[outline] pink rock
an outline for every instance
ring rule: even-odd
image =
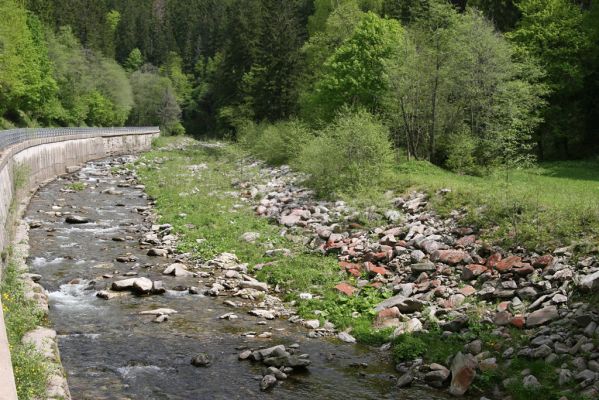
[[[431,258],[432,261],[439,261],[444,263],[453,265],[458,264],[462,262],[469,257],[468,253],[462,250],[437,250],[432,253]]]
[[[382,310],[378,313],[375,319],[374,327],[393,326],[396,324],[399,325],[400,321],[401,313],[397,307],[393,307]]]
[[[495,266],[495,269],[501,273],[505,273],[510,271],[515,267],[519,267],[522,265],[521,258],[522,257],[516,256],[511,256],[497,262]]]
[[[474,244],[476,240],[476,236],[474,235],[467,235],[469,236],[465,236],[457,240],[456,243],[458,246],[465,247]]]
[[[460,289],[459,288],[459,293],[467,297],[472,295],[472,294],[476,293],[476,289],[473,287],[469,285],[467,285]]]
[[[469,354],[465,355],[459,352],[454,357],[451,368],[452,379],[449,391],[452,395],[459,396],[464,395],[472,383],[476,375],[477,362],[473,356]]]
[[[534,271],[534,269],[530,264],[526,263],[522,263],[520,267],[512,269],[514,270],[512,271],[521,276],[531,275]]]
[[[523,315],[519,314],[517,315],[516,315],[511,319],[510,324],[520,329],[521,329],[524,327],[525,323],[525,318]]]
[[[550,265],[553,261],[553,256],[549,255],[543,255],[545,256],[541,256],[534,260],[533,265],[535,267],[540,268],[544,268]]]
[[[365,264],[367,271],[371,273],[371,274],[390,275],[391,273],[387,269],[383,267],[377,266],[369,262],[366,262]]]
[[[348,296],[353,296],[358,289],[347,283],[343,282],[338,284],[335,287],[338,291],[347,295]]]
[[[499,261],[501,261],[502,257],[500,253],[495,253],[489,257],[487,261],[487,267],[492,268],[496,266]]]
[[[469,264],[462,269],[462,274],[461,276],[463,280],[467,280],[468,281],[473,279],[488,271],[487,267],[484,266],[479,264]]]

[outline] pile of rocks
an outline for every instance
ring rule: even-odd
[[[279,382],[288,378],[288,375],[299,369],[306,369],[311,363],[308,354],[302,354],[296,355],[299,345],[294,343],[287,348],[283,345],[279,345],[268,348],[253,350],[245,350],[239,354],[239,360],[248,360],[261,363],[265,366],[260,383],[261,390],[265,391],[275,386]]]
[[[594,339],[599,335],[599,311],[584,302],[573,300],[574,295],[599,291],[599,261],[594,257],[575,259],[569,248],[560,248],[546,254],[539,254],[519,248],[508,251],[485,244],[474,229],[460,226],[461,213],[455,210],[449,218],[441,218],[427,207],[429,199],[426,194],[415,192],[405,197],[389,198],[393,207],[387,210],[370,209],[362,211],[354,210],[341,201],[329,202],[316,200],[311,191],[301,187],[301,178],[287,167],[262,169],[260,175],[264,179],[234,182],[242,195],[253,204],[257,215],[268,218],[284,227],[283,233],[291,237],[301,236],[312,251],[338,256],[340,269],[357,280],[357,286],[344,281],[335,287],[347,296],[355,296],[364,286],[392,290],[395,295],[376,306],[376,326],[382,328],[393,327],[395,336],[425,329],[427,320],[440,325],[447,335],[468,332],[471,311],[476,310],[481,322],[495,325],[494,333],[499,338],[510,336],[509,326],[525,330],[532,340],[524,347],[502,351],[501,359],[507,362],[514,357],[526,357],[563,365],[557,370],[564,385],[574,378],[578,383],[577,388],[586,395],[599,395],[599,350]],[[459,357],[468,357],[472,370],[487,368],[495,359],[487,352],[467,352]],[[430,364],[424,380],[434,386],[440,381],[446,382],[451,374]],[[386,221],[373,228],[364,228],[359,221]],[[445,196],[450,191],[442,189],[436,196]],[[529,383],[534,380],[524,373],[523,380]]]

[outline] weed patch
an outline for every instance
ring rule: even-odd
[[[3,280],[0,286],[0,291],[2,298],[2,303],[16,384],[19,399],[40,399],[45,398],[46,383],[49,371],[43,356],[31,346],[22,344],[21,341],[25,333],[33,329],[43,322],[43,314],[36,306],[34,301],[26,298],[23,285],[19,278],[19,273],[14,263],[10,262],[4,272]]]

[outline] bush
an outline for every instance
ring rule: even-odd
[[[421,339],[417,337],[410,334],[404,334],[397,337],[396,341],[393,347],[393,355],[394,361],[398,362],[407,361],[411,361],[425,354],[427,350],[427,346],[425,342]]]
[[[365,186],[370,187],[377,184],[381,177],[385,175],[393,159],[393,155],[388,130],[370,114],[364,111],[351,112],[345,111],[337,116],[333,123],[321,131],[318,137],[310,142],[301,152],[298,162],[299,169],[311,175],[308,182],[320,196],[331,197],[337,192],[348,192]]]
[[[258,127],[258,136],[256,141],[253,145],[253,152],[260,158],[273,165],[279,165],[286,164],[295,159],[303,147],[305,147],[313,138],[312,134],[305,125],[295,119],[295,121],[281,122],[274,124],[262,125]]]
[[[448,136],[441,145],[441,152],[445,152],[446,159],[445,164],[448,169],[461,174],[472,174],[476,175],[476,161],[474,155],[476,148],[476,141],[472,136],[465,132],[462,132]]]

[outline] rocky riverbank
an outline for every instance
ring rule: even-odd
[[[419,358],[398,363],[396,369],[403,374],[398,378],[398,386],[406,386],[416,379],[438,388],[447,388],[451,394],[462,395],[467,391],[477,375],[502,377],[499,371],[518,365],[523,369],[490,387],[494,398],[505,398],[507,388],[518,388],[532,393],[542,385],[527,364],[540,360],[550,366],[557,379],[557,391],[595,399],[599,392],[599,312],[596,301],[599,287],[599,261],[595,256],[573,255],[572,248],[558,248],[547,254],[539,254],[519,248],[508,250],[491,246],[483,242],[475,230],[461,224],[461,213],[456,209],[449,218],[441,218],[429,207],[427,194],[413,192],[406,196],[391,198],[389,209],[354,210],[342,202],[317,201],[309,190],[301,186],[302,177],[285,167],[273,168],[259,165],[261,178],[234,182],[240,193],[254,205],[256,214],[284,227],[282,234],[301,236],[309,249],[319,253],[336,255],[340,269],[347,273],[347,280],[338,284],[335,289],[347,296],[356,296],[366,287],[392,291],[394,295],[376,306],[375,328],[393,328],[390,338],[439,328],[443,338],[466,337],[473,339],[442,365],[425,363]],[[476,337],[482,323],[488,333],[487,340]],[[244,161],[239,168],[246,169],[256,165]],[[444,196],[448,191],[439,191],[435,196]],[[361,226],[364,220],[368,221],[369,228]],[[382,221],[380,225],[373,226],[372,221]]]

